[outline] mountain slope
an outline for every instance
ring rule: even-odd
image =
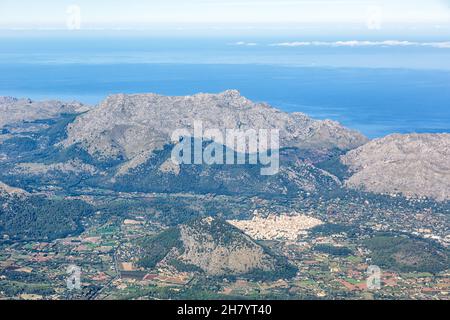
[[[183,192],[192,192],[201,194],[212,193],[218,194],[255,195],[261,195],[267,197],[285,195],[295,195],[302,191],[307,192],[318,192],[338,188],[341,184],[335,177],[328,173],[315,167],[311,164],[300,160],[290,155],[299,150],[281,150],[280,155],[281,166],[278,174],[266,176],[260,174],[261,165],[251,165],[247,164],[239,165],[193,165],[186,164],[177,165],[172,162],[170,156],[172,145],[167,145],[162,151],[157,151],[144,163],[135,168],[131,169],[125,174],[115,175],[112,179],[108,176],[94,182],[118,191],[137,192],[166,192],[170,193]]]
[[[342,163],[348,166],[352,174],[346,181],[346,186],[353,188],[360,188],[377,193],[400,193],[406,196],[415,197],[429,197],[441,201],[450,200],[450,134],[408,134],[404,135],[394,134],[381,139],[376,139],[357,149],[349,152],[341,158]]]
[[[83,230],[82,220],[93,214],[93,207],[81,200],[58,199],[50,199],[43,196],[33,195],[16,188],[12,188],[0,183],[0,238],[6,238],[18,240],[51,240],[81,233]]]
[[[280,143],[281,147],[315,148],[319,149],[336,148],[347,150],[360,146],[367,141],[365,137],[354,131],[345,128],[335,122],[327,120],[323,121],[314,120],[301,113],[287,114],[262,103],[255,103],[241,96],[238,91],[230,90],[219,94],[198,94],[191,96],[180,97],[162,96],[154,94],[126,95],[122,94],[109,97],[95,109],[77,118],[75,122],[68,127],[68,137],[63,144],[65,148],[78,143],[89,153],[99,158],[114,158],[121,157],[127,160],[133,160],[133,166],[143,163],[154,150],[159,149],[171,142],[171,135],[175,129],[186,129],[191,130],[195,121],[202,121],[205,129],[218,129],[222,131],[226,129],[280,129]]]
[[[165,231],[158,236],[141,241],[142,255],[140,259],[140,265],[147,268],[155,268],[174,267],[179,269],[201,271],[209,275],[216,276],[225,275],[229,276],[236,275],[246,275],[250,277],[276,278],[291,277],[295,275],[296,269],[288,263],[286,259],[275,255],[257,243],[238,229],[223,220],[206,217],[208,218],[197,219],[190,222]]]
[[[152,94],[136,95],[118,95],[109,97],[100,106],[82,114],[65,114],[47,122],[29,121],[30,125],[46,124],[30,133],[27,127],[15,125],[21,131],[6,134],[0,146],[0,179],[28,190],[35,190],[61,189],[84,186],[106,188],[119,191],[160,192],[182,192],[263,195],[296,195],[299,191],[316,192],[340,187],[340,182],[332,175],[314,166],[314,159],[324,157],[338,150],[347,150],[360,145],[366,141],[365,137],[332,121],[317,121],[299,113],[287,114],[264,104],[254,103],[243,97],[236,91],[227,91],[219,94],[201,94],[185,97],[166,97]],[[191,129],[194,121],[203,120],[204,129],[215,128],[223,132],[227,129],[279,129],[282,149],[279,174],[272,176],[261,176],[261,165],[176,165],[170,162],[171,134],[177,128]]]
[[[63,114],[70,114],[81,113],[89,110],[89,107],[77,102],[66,103],[58,101],[44,101],[38,102],[27,99],[20,99],[9,97],[0,97],[0,128],[10,125],[19,124],[23,122],[30,122],[38,120],[50,119],[55,118]]]
[[[0,197],[9,196],[15,195],[13,196],[19,196],[26,195],[26,192],[23,190],[18,188],[14,188],[7,185],[0,181]]]

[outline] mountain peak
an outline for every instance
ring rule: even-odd
[[[16,97],[4,96],[0,96],[0,104],[13,103],[18,101],[20,99],[14,98]]]
[[[196,219],[167,230],[157,236],[141,241],[141,250],[143,254],[140,260],[141,266],[152,269],[153,268],[163,269],[184,266],[184,270],[188,266],[192,269],[214,276],[235,275],[252,277],[252,275],[264,276],[268,278],[276,278],[291,277],[295,275],[297,269],[284,258],[277,256],[233,226],[224,220],[210,217]]]
[[[241,92],[235,89],[230,89],[218,94],[226,98],[240,98],[241,96]]]
[[[337,148],[346,150],[360,146],[368,140],[360,133],[348,129],[335,122],[315,120],[303,115],[286,113],[262,103],[255,103],[244,97],[236,90],[228,90],[218,94],[207,94],[203,93],[190,96],[165,96],[153,94],[117,95],[109,97],[96,108],[78,117],[76,121],[68,127],[68,138],[63,144],[67,147],[74,144],[79,144],[92,155],[99,155],[106,158],[121,156],[128,160],[144,153],[148,154],[170,142],[172,133],[177,129],[191,129],[195,121],[202,121],[204,129],[218,129],[222,131],[229,129],[278,129],[280,133],[280,147],[319,148]]]
[[[374,140],[348,153],[342,157],[342,162],[349,167],[353,174],[346,183],[350,188],[362,188],[372,192],[394,194],[400,193],[410,197],[428,197],[443,201],[450,199],[450,134],[393,134],[386,137]]]

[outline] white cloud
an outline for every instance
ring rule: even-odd
[[[432,43],[424,43],[423,45],[427,46],[431,46],[437,48],[450,48],[450,42],[436,42]]]
[[[276,43],[270,44],[270,46],[289,47],[308,47],[312,46],[323,47],[393,47],[395,46],[404,47],[410,46],[423,47],[446,48],[450,48],[450,41],[446,42],[423,42],[401,41],[397,40],[375,41],[366,41],[353,40],[349,41],[337,41],[333,42],[315,41],[290,42]]]
[[[229,45],[242,46],[257,46],[258,44],[259,43],[251,42],[237,41],[239,42],[232,43]]]

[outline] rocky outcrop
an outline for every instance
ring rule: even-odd
[[[258,269],[267,271],[274,270],[274,263],[272,257],[265,253],[262,247],[258,245],[252,240],[230,226],[218,222],[212,218],[205,218],[190,225],[182,225],[180,228],[181,238],[184,248],[184,252],[180,259],[185,262],[198,266],[207,273],[211,275],[238,274],[244,274],[252,271]],[[222,231],[222,234],[215,234],[210,232],[213,231]]]
[[[210,217],[196,219],[167,230],[155,237],[141,241],[140,249],[141,255],[139,264],[147,268],[153,268],[164,269],[183,266],[193,271],[199,271],[214,276],[225,276],[238,275],[251,277],[256,276],[266,278],[276,278],[291,277],[296,274],[296,268],[291,265],[286,258],[276,255],[224,220]]]
[[[81,113],[89,110],[89,107],[77,102],[66,103],[59,101],[46,101],[38,102],[27,99],[20,99],[9,97],[0,97],[0,129],[7,125],[19,124],[25,121],[29,122],[38,120],[51,119],[65,113],[69,114]]]
[[[280,143],[282,147],[317,148],[336,148],[348,150],[359,146],[368,141],[365,137],[354,131],[345,128],[336,122],[328,120],[324,121],[314,120],[301,113],[286,113],[262,103],[255,103],[242,96],[236,90],[230,90],[219,94],[198,94],[191,96],[183,96],[175,97],[150,94],[126,95],[122,94],[110,96],[95,109],[77,118],[75,122],[68,127],[68,137],[62,144],[67,147],[78,143],[92,155],[101,158],[110,158],[121,157],[130,161],[138,156],[139,161],[133,161],[133,167],[143,163],[151,152],[162,147],[170,142],[172,133],[177,129],[193,130],[194,121],[202,121],[204,129],[218,129],[222,131],[226,129],[280,129]]]
[[[9,196],[13,195],[14,196],[23,196],[27,194],[27,192],[19,188],[14,188],[10,186],[5,184],[0,181],[0,196]]]
[[[346,186],[353,188],[359,188],[376,193],[399,194],[410,197],[428,197],[441,201],[450,200],[450,134],[408,134],[404,135],[394,134],[381,139],[374,140],[361,147],[351,151],[341,158],[342,163],[348,166],[353,175],[346,182]]]
[[[78,103],[64,103],[56,101],[36,102],[26,99],[0,97],[0,129],[6,129],[0,136],[0,160],[5,177],[16,175],[41,177],[42,181],[66,181],[70,178],[88,178],[100,175],[95,183],[118,190],[148,192],[223,192],[227,193],[296,195],[298,190],[318,193],[341,188],[344,178],[346,187],[378,193],[402,194],[408,197],[428,197],[441,201],[450,200],[450,134],[396,134],[369,142],[365,137],[330,120],[321,121],[312,119],[301,113],[285,113],[263,103],[254,103],[233,90],[217,94],[202,94],[175,97],[152,94],[112,95],[93,110]],[[192,132],[195,121],[201,121],[204,129],[217,129],[222,132],[228,129],[278,129],[280,133],[280,147],[294,147],[282,150],[279,174],[268,177],[259,177],[254,166],[182,166],[170,162],[170,151],[162,147],[174,146],[171,135],[177,129],[185,129]],[[324,162],[310,160],[315,157],[326,159],[331,155],[335,162],[325,161],[327,166],[321,166]],[[33,126],[47,126],[36,131],[29,129]],[[35,121],[59,118],[59,122]],[[14,160],[26,155],[24,163]],[[62,114],[76,114],[65,120]],[[339,160],[338,155],[351,150]]]

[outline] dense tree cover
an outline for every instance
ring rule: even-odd
[[[344,165],[340,160],[341,155],[346,154],[343,150],[335,149],[330,151],[330,155],[327,159],[323,159],[323,160],[315,164],[315,166],[328,172],[329,172],[337,177],[341,180],[347,179],[351,176],[351,172],[349,170],[348,166]]]
[[[249,279],[253,281],[274,281],[280,279],[289,279],[295,277],[298,271],[298,268],[291,264],[289,262],[287,258],[282,256],[274,256],[275,260],[275,266],[273,270],[266,270],[256,269],[244,275],[239,276]]]
[[[52,145],[66,138],[67,138],[67,131],[66,129],[68,125],[74,121],[79,114],[61,114],[59,119],[51,120],[46,120],[51,122],[51,126],[48,128],[43,130],[39,135],[46,137],[49,145]]]
[[[83,217],[86,217],[93,213],[93,208],[88,204],[80,200],[69,200],[47,199],[43,197],[35,196],[30,197],[14,197],[0,198],[0,233],[6,234],[13,239],[26,240],[34,239],[39,240],[43,239],[50,240],[80,233],[84,230],[81,222]]]
[[[314,227],[310,229],[310,233],[313,235],[322,236],[329,236],[334,234],[345,233],[352,233],[352,228],[348,226],[337,224],[326,223]]]
[[[41,274],[34,272],[29,273],[25,272],[20,272],[13,270],[15,269],[11,269],[5,268],[7,269],[0,270],[0,276],[4,276],[10,281],[14,281],[30,283],[43,283],[47,281],[48,281],[47,277]]]
[[[42,283],[30,283],[26,282],[8,281],[0,281],[0,287],[2,292],[7,296],[13,297],[22,294],[35,294],[45,296],[47,296],[55,293],[54,289],[48,284]]]
[[[183,244],[180,238],[180,232],[178,228],[171,228],[164,231],[157,236],[141,239],[139,244],[143,251],[143,255],[139,261],[139,265],[143,267],[152,269],[167,255],[172,248],[176,248],[182,251],[183,249]]]
[[[222,164],[208,165],[184,164],[180,165],[180,171],[176,174],[161,171],[160,168],[163,163],[170,160],[173,145],[167,145],[161,150],[155,151],[146,163],[132,170],[128,174],[117,177],[114,183],[110,183],[110,177],[96,181],[116,191],[131,192],[161,192],[165,193],[192,192],[199,194],[246,195],[259,195],[269,198],[277,198],[282,194],[294,197],[300,192],[298,181],[287,174],[261,175],[261,169],[265,166],[258,164],[236,164],[232,165]],[[319,185],[325,189],[336,186],[334,180],[328,176],[320,174],[316,168],[304,169],[309,170],[306,174],[313,184],[315,179],[320,180]],[[287,157],[280,160],[282,167],[295,166],[298,160]],[[249,155],[245,154],[247,160]]]
[[[13,137],[4,141],[2,144],[1,148],[3,152],[12,153],[14,154],[19,153],[28,152],[36,149],[38,144],[35,140],[28,137]]]
[[[26,122],[22,124],[20,135],[14,135],[9,139],[0,144],[0,152],[10,155],[20,153],[21,158],[20,162],[38,160],[46,156],[57,154],[54,144],[67,137],[66,128],[68,124],[74,121],[77,115],[75,114],[62,114],[59,118],[43,120],[38,120],[30,122]],[[38,130],[35,129],[28,131],[28,126],[38,125],[47,125]],[[11,159],[15,159],[12,156]]]
[[[433,242],[401,235],[393,236],[395,235],[381,234],[364,241],[364,243],[371,251],[372,262],[377,265],[404,272],[425,272],[436,273],[448,269],[450,262],[449,250]]]
[[[203,270],[197,266],[192,264],[186,263],[176,259],[172,259],[169,263],[173,266],[180,272],[196,272],[200,273],[204,271]]]
[[[336,256],[347,256],[351,254],[352,254],[352,252],[349,248],[345,247],[337,247],[332,245],[322,244],[317,244],[319,245],[315,245],[313,249],[316,251]]]

